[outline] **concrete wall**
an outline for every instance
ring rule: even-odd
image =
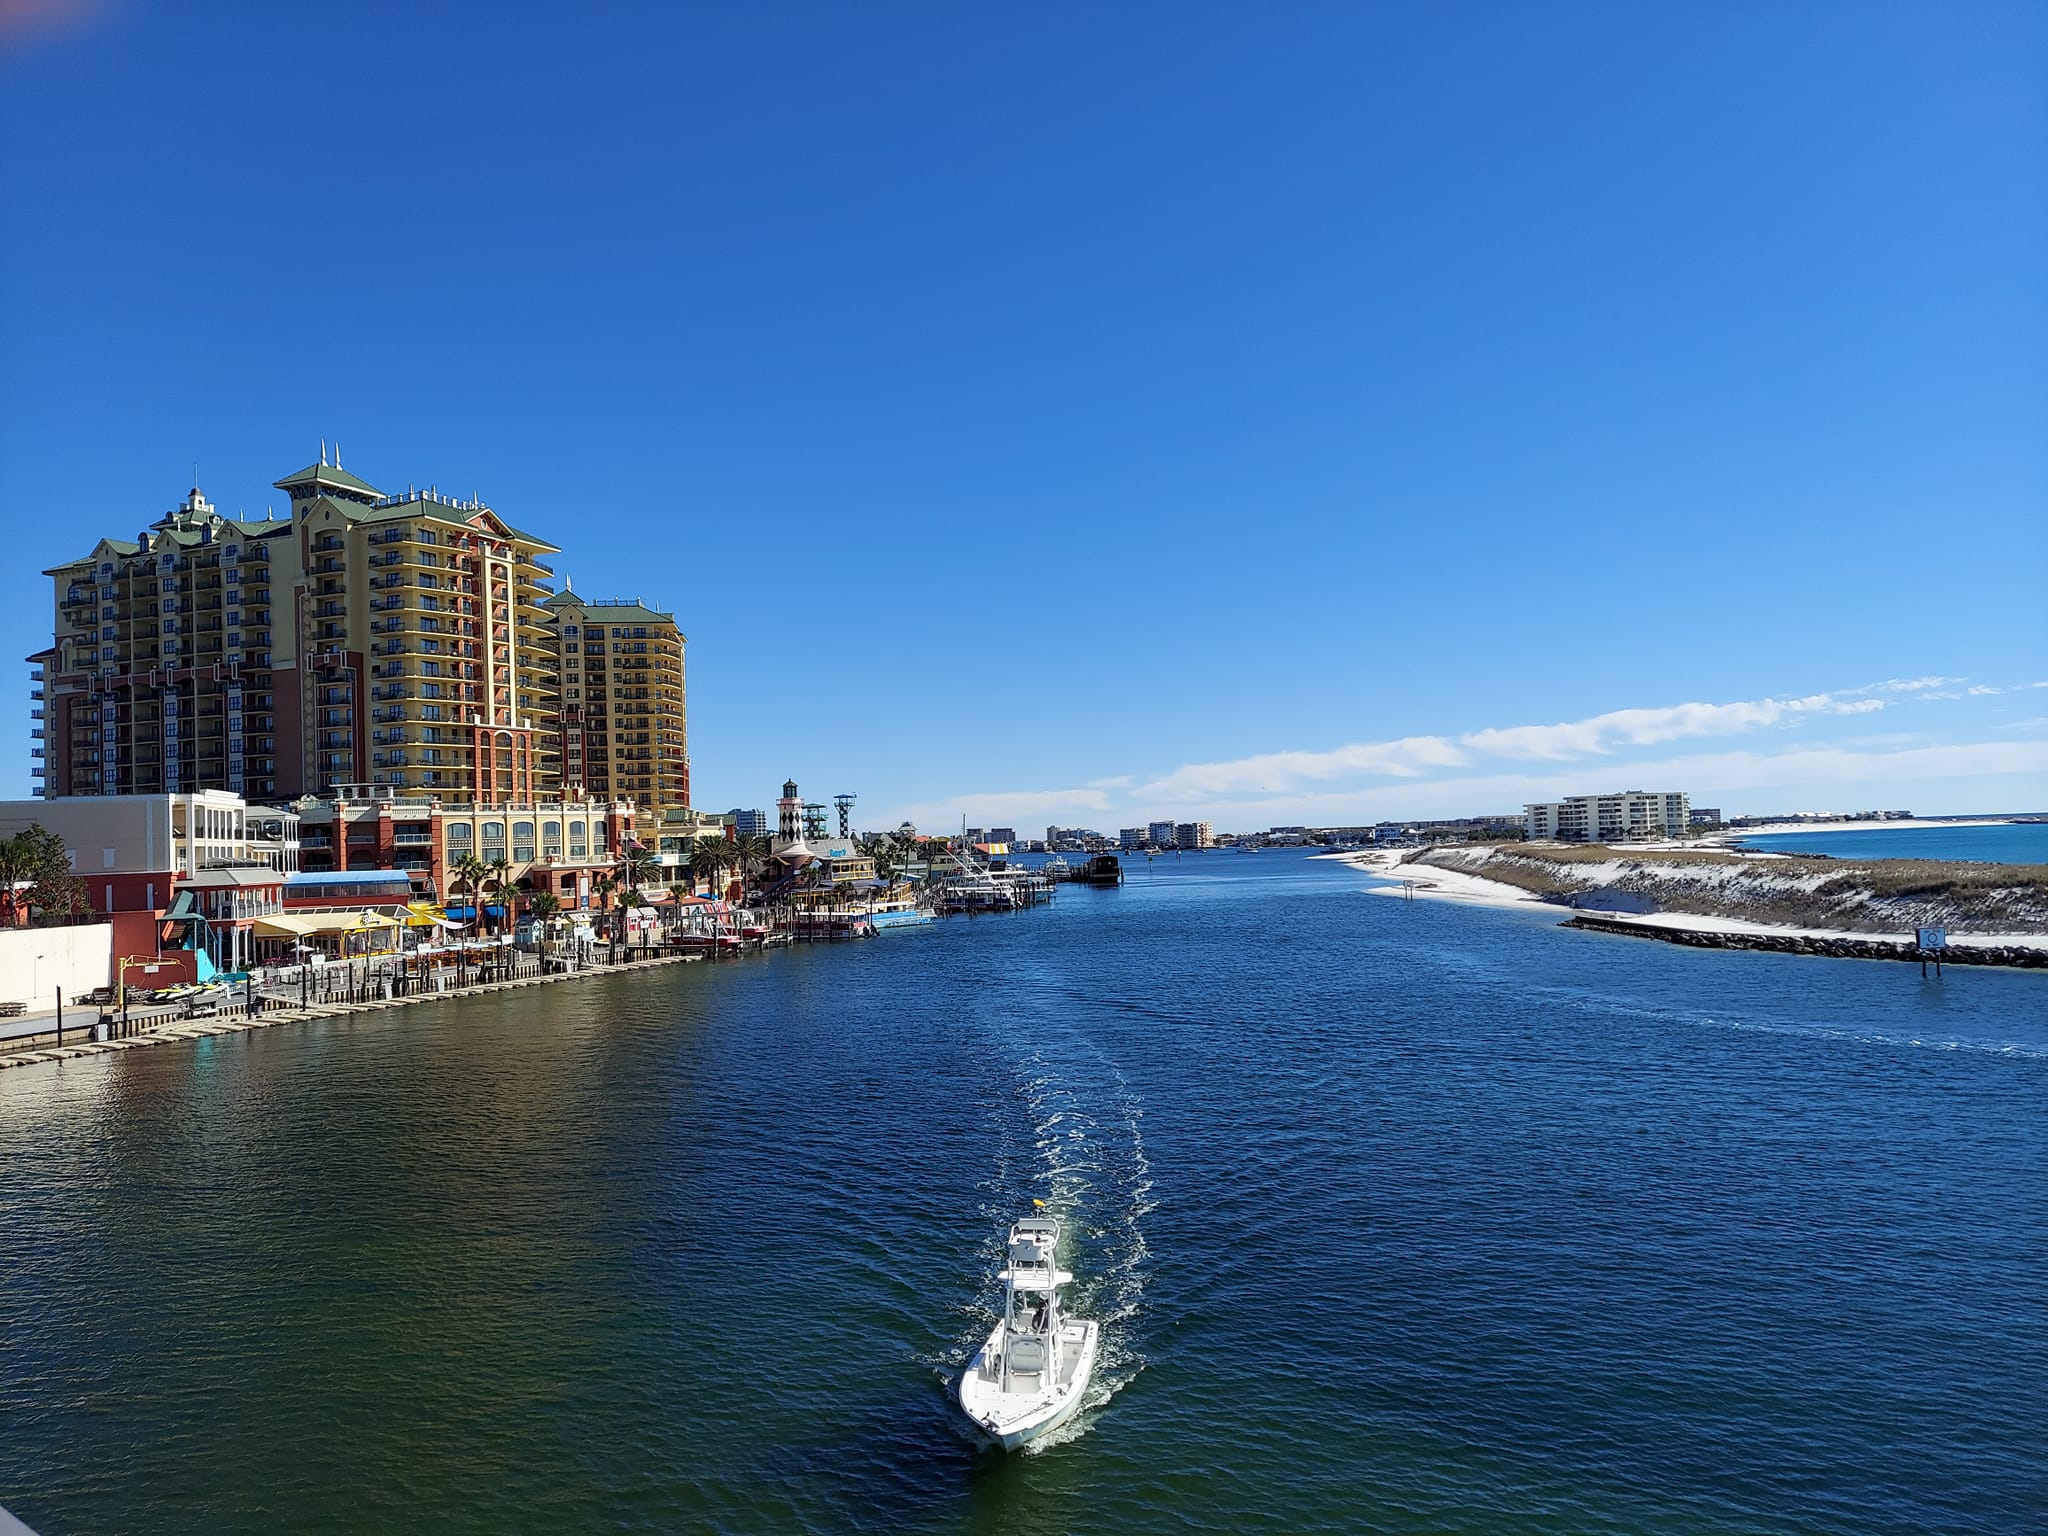
[[[32,1011],[54,1007],[56,987],[62,986],[67,1002],[111,981],[113,927],[103,923],[65,927],[0,931],[0,1001],[21,1001]]]

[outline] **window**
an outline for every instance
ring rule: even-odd
[[[482,826],[482,843],[488,847],[495,844],[501,853],[505,842],[505,824],[501,821],[486,821]]]
[[[554,820],[542,822],[541,831],[541,851],[544,856],[560,856],[562,852],[562,823]]]
[[[586,825],[580,821],[569,823],[569,856],[573,858],[584,858],[587,852],[586,833]]]
[[[579,630],[577,625],[571,624],[565,626],[563,632],[566,637],[574,638],[578,635]]]
[[[473,828],[469,823],[451,822],[446,826],[446,842],[450,857],[458,857],[469,852],[473,844]],[[429,774],[429,779],[437,779],[438,775]]]

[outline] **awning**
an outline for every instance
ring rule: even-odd
[[[420,901],[409,904],[403,921],[409,927],[455,927],[441,908],[429,902]]]
[[[314,913],[279,914],[257,919],[253,930],[258,937],[300,938],[399,928],[403,925],[393,919],[373,912],[320,912]]]

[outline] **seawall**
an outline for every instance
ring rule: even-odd
[[[1737,949],[1831,957],[1915,962],[1930,958],[1909,941],[1868,938],[1709,931],[1636,923],[1580,913],[1561,926],[1711,949]],[[1942,965],[1990,965],[2029,968],[2048,968],[2048,949],[2016,945],[1974,945],[1948,947],[1939,956]]]

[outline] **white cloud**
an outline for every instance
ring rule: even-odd
[[[1453,743],[1441,737],[1425,736],[1386,742],[1353,744],[1323,752],[1292,751],[1269,753],[1226,762],[1186,765],[1144,785],[1137,793],[1165,804],[1177,804],[1193,798],[1244,792],[1281,792],[1302,783],[1361,777],[1416,778],[1431,769],[1463,766],[1468,759]]]
[[[1279,751],[1182,766],[1143,780],[1128,774],[1093,779],[1080,788],[970,794],[905,807],[901,814],[932,830],[967,822],[1018,826],[1084,822],[1108,829],[1168,813],[1248,826],[1301,821],[1324,824],[1403,815],[1467,814],[1518,809],[1522,802],[1588,790],[1588,761],[1605,761],[1602,779],[1624,773],[1631,785],[1680,787],[1700,796],[1825,784],[1977,779],[2048,769],[2048,742],[2010,741],[1931,747],[1924,736],[1865,736],[1776,753],[1727,752],[1645,761],[1639,748],[1885,711],[1900,694],[1963,699],[2002,691],[1988,686],[1928,691],[1965,680],[1927,676],[1795,697],[1622,709],[1570,722],[1482,729],[1454,738],[1432,735],[1350,744],[1323,751]],[[1552,771],[1513,770],[1505,764],[1557,765]],[[1497,772],[1483,772],[1488,758],[1504,764]]]
[[[1928,676],[1912,679],[1891,679],[1861,688],[1847,691],[1857,693],[1882,692],[1913,693],[1961,682],[1963,679],[1940,676]]]
[[[1860,750],[1842,744],[1776,753],[1733,751],[1630,761],[1626,782],[1588,784],[1582,769],[1463,776],[1281,795],[1219,799],[1183,809],[1234,829],[1280,824],[1341,825],[1404,817],[1453,816],[1518,812],[1524,803],[1597,789],[1672,787],[1688,790],[1696,803],[1719,804],[1732,811],[1789,811],[1828,786],[1865,786],[1862,798],[1933,811],[1968,811],[2048,805],[2048,739]],[[1930,793],[1941,798],[1938,805],[1921,804]],[[1747,805],[1729,805],[1734,797],[1746,797]]]
[[[1825,693],[1794,699],[1768,699],[1720,704],[1690,703],[1664,707],[1624,709],[1568,723],[1483,730],[1459,738],[1466,745],[1484,754],[1519,759],[1556,760],[1607,753],[1618,747],[1652,745],[1676,739],[1733,734],[1818,712],[1853,714],[1883,709],[1885,700],[1874,698],[1846,701]]]

